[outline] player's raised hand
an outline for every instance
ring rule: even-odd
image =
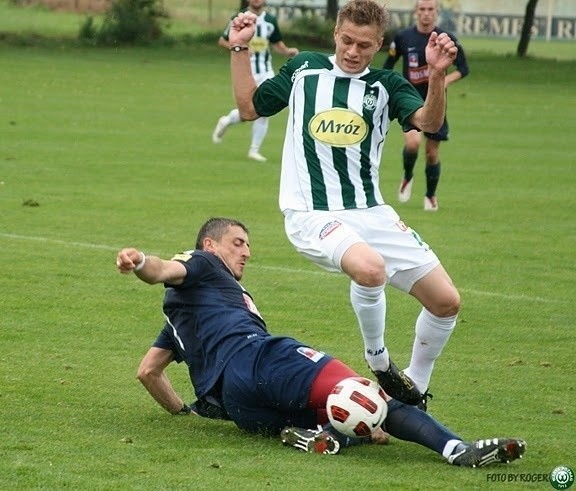
[[[257,17],[253,12],[241,12],[232,20],[229,32],[229,42],[231,46],[238,46],[236,45],[245,46],[251,40],[255,33]]]
[[[456,58],[458,50],[453,40],[445,33],[438,33],[433,31],[430,36],[425,52],[426,52],[426,60],[430,69],[441,71],[448,69],[454,62]]]
[[[125,248],[118,252],[116,261],[116,265],[119,272],[123,274],[127,274],[134,271],[137,267],[145,261],[145,257],[143,253],[138,250],[134,248]]]

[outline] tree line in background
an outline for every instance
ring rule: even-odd
[[[149,43],[163,36],[162,21],[169,18],[161,0],[113,0],[110,7],[106,12],[101,26],[97,26],[93,16],[88,16],[80,29],[79,38],[83,41],[98,45],[139,44]]]
[[[102,24],[97,26],[92,16],[88,16],[79,31],[79,38],[83,41],[98,45],[139,44],[145,44],[160,39],[164,34],[161,22],[170,18],[164,7],[163,0],[112,0],[110,8],[106,11]],[[327,35],[326,43],[330,43],[332,27],[337,17],[339,0],[326,0],[324,26],[318,25],[318,19],[304,19],[295,21],[301,23],[301,33],[307,33],[313,32],[321,35]],[[538,0],[526,0],[524,20],[519,41],[517,47],[517,55],[524,58],[527,53]],[[239,6],[241,10],[248,6],[247,0],[239,0]],[[14,5],[25,4],[27,0],[10,0]],[[312,27],[310,23],[317,23]]]

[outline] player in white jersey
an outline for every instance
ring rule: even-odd
[[[256,16],[255,25],[255,33],[247,46],[250,53],[250,60],[253,77],[258,85],[274,76],[270,46],[277,52],[285,56],[290,57],[297,55],[299,51],[295,47],[290,48],[286,46],[282,39],[282,35],[276,18],[264,10],[266,0],[248,0],[248,7],[241,12],[251,12]],[[260,117],[253,122],[250,148],[248,154],[248,158],[260,162],[264,162],[267,160],[259,151],[268,130],[268,117]],[[235,108],[226,115],[220,117],[212,135],[213,143],[220,143],[225,132],[230,126],[242,122],[237,108]],[[230,21],[218,42],[220,46],[226,49],[232,48],[229,42]]]
[[[331,56],[318,53],[303,52],[286,63],[276,76],[257,87],[251,73],[248,53],[240,48],[247,46],[254,33],[255,16],[249,13],[240,14],[233,20],[229,35],[230,45],[240,47],[231,53],[231,69],[236,101],[243,120],[273,115],[288,106],[289,112],[281,172],[280,207],[285,217],[285,228],[290,241],[301,254],[328,270],[346,273],[351,278],[350,299],[360,325],[365,347],[364,357],[384,389],[395,398],[424,408],[434,364],[454,329],[460,306],[460,295],[437,257],[416,232],[402,222],[396,212],[385,203],[378,187],[378,172],[385,138],[391,121],[395,119],[427,132],[436,132],[443,123],[445,112],[445,72],[457,56],[457,47],[447,34],[431,33],[426,52],[430,73],[429,88],[425,102],[408,81],[394,71],[373,68],[369,65],[381,47],[389,16],[385,7],[372,0],[351,0],[340,9],[334,33],[335,54]],[[385,287],[388,283],[417,298],[423,307],[415,325],[415,337],[410,365],[401,372],[391,360],[384,339],[386,306]]]

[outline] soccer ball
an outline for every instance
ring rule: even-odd
[[[332,391],[328,396],[326,407],[329,420],[333,427],[342,434],[351,437],[367,437],[384,422],[387,414],[387,406],[382,390],[377,383],[363,377],[351,377],[342,380],[336,384]]]

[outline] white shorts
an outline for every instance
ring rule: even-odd
[[[381,254],[385,261],[388,281],[391,285],[406,292],[410,291],[415,282],[424,276],[440,263],[437,256],[415,231],[405,225],[393,208],[388,205],[380,205],[370,208],[333,211],[315,211],[305,212],[285,210],[285,231],[290,241],[298,252],[326,270],[334,272],[342,272],[341,259],[348,248],[357,243],[366,243]]]

